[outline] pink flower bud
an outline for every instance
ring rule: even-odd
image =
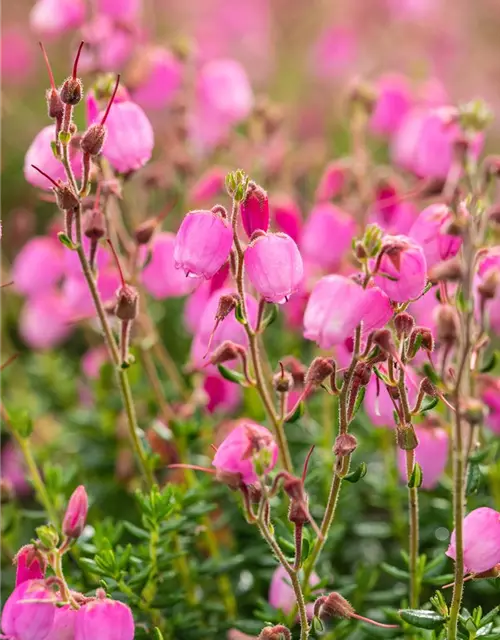
[[[16,555],[14,560],[16,565],[16,587],[22,583],[31,580],[39,580],[43,579],[45,575],[46,563],[43,557],[32,544],[22,547]]]
[[[27,296],[34,296],[50,289],[57,283],[64,273],[63,253],[64,249],[59,241],[51,237],[35,237],[28,241],[17,255],[12,268],[12,277],[16,290]]]
[[[81,25],[85,18],[86,8],[84,0],[39,0],[32,9],[30,15],[30,25],[33,30],[40,35],[46,37],[52,37],[57,36],[71,29],[75,29]]]
[[[173,297],[183,296],[189,293],[200,283],[196,278],[186,278],[185,274],[175,266],[174,257],[176,238],[172,233],[165,232],[159,234],[154,237],[151,247],[151,258],[141,273],[142,282],[149,293],[156,299],[162,299]]]
[[[62,163],[54,157],[51,147],[51,142],[55,140],[55,125],[49,125],[40,131],[32,142],[26,154],[24,164],[24,174],[25,178],[29,183],[38,188],[47,190],[52,189],[54,185],[46,178],[33,168],[32,165],[39,167],[56,181],[60,180],[65,182],[66,178],[65,172]],[[82,171],[81,155],[77,149],[70,146],[70,158],[72,167],[76,177],[80,179]]]
[[[395,302],[405,302],[420,295],[425,287],[427,268],[425,257],[422,248],[406,236],[385,236],[383,240],[382,256],[374,280],[375,284]]]
[[[144,109],[157,110],[165,108],[177,94],[182,82],[183,66],[180,60],[167,49],[162,47],[152,47],[147,49],[144,56],[140,60],[142,76],[139,83],[132,89],[132,99]],[[110,0],[106,0],[109,4]]]
[[[189,199],[195,203],[201,203],[215,199],[219,195],[225,192],[225,178],[228,172],[224,167],[211,167],[198,179],[191,189]]]
[[[453,218],[453,214],[449,208],[443,204],[433,204],[423,210],[413,224],[409,232],[409,237],[422,247],[426,260],[428,270],[439,262],[450,259],[457,254],[463,241],[459,236],[447,234],[445,231],[446,227]]]
[[[482,507],[472,511],[464,518],[463,527],[464,569],[467,572],[478,573],[491,569],[500,562],[500,513],[488,507]],[[455,531],[453,531],[446,555],[455,560],[456,558]]]
[[[129,101],[113,103],[106,121],[107,134],[103,149],[103,156],[108,160],[115,170],[121,173],[126,173],[140,169],[150,160],[154,145],[154,135],[152,125],[143,110],[136,103]],[[100,121],[104,115],[103,111],[99,116]]]
[[[245,198],[241,204],[241,217],[243,226],[249,239],[255,231],[259,230],[267,232],[269,227],[269,202],[267,192],[258,185],[250,181]]]
[[[474,278],[474,296],[478,317],[484,310],[490,329],[500,336],[500,248],[493,248],[486,253],[480,262]]]
[[[97,599],[87,603],[78,610],[76,618],[74,640],[116,640],[133,640],[135,631],[132,613],[129,607],[121,602],[106,598],[105,594],[99,590]]]
[[[288,235],[298,244],[302,225],[302,215],[299,207],[295,201],[287,195],[283,194],[272,198],[271,203],[271,213],[277,228]]]
[[[280,609],[283,613],[288,614],[291,612],[296,604],[296,597],[288,574],[282,565],[279,565],[274,572],[271,580],[268,598],[269,604],[276,609]],[[320,582],[318,575],[313,572],[309,580],[310,587],[313,587]],[[306,607],[309,618],[312,618],[313,610],[313,603],[308,603]]]
[[[352,217],[331,203],[326,202],[315,205],[303,228],[301,240],[301,251],[305,259],[325,269],[334,270],[339,266],[345,253],[350,249],[352,240],[356,231],[356,223]]]
[[[373,132],[380,135],[390,135],[396,132],[412,105],[412,92],[408,81],[404,76],[396,74],[387,74],[378,79],[376,87],[378,94],[370,121],[370,127]]]
[[[51,290],[40,294],[26,301],[22,309],[19,324],[20,334],[26,344],[35,349],[49,349],[63,342],[74,330],[70,323],[71,311],[64,297],[55,291]]]
[[[53,623],[56,610],[54,593],[46,587],[44,582],[40,580],[27,580],[18,585],[5,603],[1,617],[1,628],[6,637],[18,640],[48,640]],[[45,602],[28,602],[28,600],[41,600]]]
[[[421,487],[424,489],[431,490],[437,486],[440,478],[444,472],[448,461],[449,439],[447,431],[440,427],[435,427],[430,425],[422,424],[415,426],[415,433],[419,443],[415,450],[415,459],[422,469],[423,479]],[[398,466],[399,472],[402,482],[407,483],[407,476],[406,455],[403,450],[398,449]]]
[[[495,434],[500,434],[500,378],[487,378],[486,383],[482,387],[481,398],[488,409],[489,412],[485,422],[486,426],[492,430]]]
[[[220,215],[207,210],[196,210],[189,213],[184,217],[176,237],[174,252],[174,259],[176,268],[182,268],[188,277],[198,276],[208,279],[215,275],[227,260],[232,247],[233,237],[231,226]]]
[[[137,18],[141,7],[141,0],[96,0],[96,12],[107,15],[116,20],[125,21],[131,21]]]
[[[329,163],[324,170],[316,191],[315,198],[318,203],[331,200],[338,196],[343,189],[348,178],[349,169],[345,161],[340,160],[336,160]]]
[[[262,297],[269,302],[284,303],[299,287],[303,278],[303,265],[301,256],[297,246],[290,237],[282,233],[268,233],[258,236],[251,242],[246,250],[244,259],[246,272],[251,283]]]
[[[70,497],[63,521],[62,528],[64,535],[70,538],[78,538],[81,534],[85,526],[88,509],[88,497],[84,486],[80,484]]]
[[[278,455],[278,448],[273,436],[267,428],[247,420],[242,420],[229,434],[219,446],[212,462],[213,466],[221,473],[236,474],[241,474],[242,482],[248,485],[257,483],[258,479],[254,466],[253,457],[260,454],[265,450],[269,456],[269,465],[266,469],[267,474],[273,469],[277,461]]]

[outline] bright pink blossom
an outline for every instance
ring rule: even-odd
[[[162,299],[173,297],[183,296],[191,292],[200,282],[195,278],[187,278],[183,271],[176,268],[174,260],[174,254],[176,239],[174,234],[167,232],[163,232],[154,236],[151,247],[151,257],[141,274],[142,282],[149,293],[156,299]]]
[[[267,474],[274,468],[278,457],[278,447],[271,432],[266,428],[250,421],[245,420],[233,429],[220,445],[213,459],[212,463],[219,473],[241,474],[243,484],[254,484],[259,480],[255,471],[253,457],[263,450],[267,450],[271,462],[266,470]]]
[[[38,0],[31,10],[30,17],[30,26],[35,32],[44,37],[52,37],[60,35],[64,32],[79,27],[83,22],[85,18],[86,6],[85,0]]]
[[[425,287],[426,283],[427,266],[422,248],[406,236],[385,236],[383,240],[384,248],[377,272],[374,278],[375,284],[392,300],[399,302],[405,302],[420,295]]]
[[[221,413],[228,414],[234,411],[241,401],[241,387],[223,378],[219,375],[206,375],[203,385],[203,388],[208,397],[208,401],[206,408],[209,413]]]
[[[322,202],[313,208],[303,227],[300,246],[303,257],[312,263],[317,264],[325,269],[333,270],[339,267],[343,257],[350,248],[356,232],[356,223],[352,216],[328,202]]]
[[[411,107],[413,101],[411,88],[407,78],[399,74],[388,74],[379,78],[376,84],[376,89],[378,94],[370,120],[370,127],[373,132],[380,135],[391,135],[397,131],[402,121]]]
[[[143,61],[145,68],[140,83],[135,86],[132,91],[132,99],[143,108],[149,110],[157,110],[164,109],[175,97],[181,85],[183,70],[183,64],[171,51],[162,47],[151,47],[147,51]]]
[[[225,192],[225,178],[227,174],[227,170],[225,168],[216,166],[210,168],[204,173],[200,177],[191,188],[189,200],[195,203],[203,203],[214,199],[221,194]]]
[[[415,459],[422,469],[423,478],[421,488],[429,490],[434,489],[437,485],[447,465],[449,449],[449,439],[448,432],[441,427],[427,426],[425,424],[415,425],[415,430],[419,443],[415,451]],[[403,482],[407,483],[406,452],[398,448],[398,467],[400,476]]]
[[[197,96],[203,110],[216,115],[227,122],[233,124],[247,117],[253,106],[253,93],[244,68],[236,60],[228,59],[217,59],[206,63],[199,72],[197,83]]]
[[[132,613],[129,607],[123,603],[118,601],[109,599],[103,594],[98,594],[98,598],[86,604],[79,609],[76,619],[74,640],[116,640],[133,640],[135,631]]]
[[[481,573],[490,569],[500,562],[500,513],[488,507],[482,507],[472,511],[463,519],[463,529],[464,570],[473,573]],[[453,531],[446,555],[455,560],[456,552],[455,531]]]
[[[459,236],[446,233],[446,227],[453,218],[453,212],[444,204],[433,204],[422,210],[418,217],[414,222],[408,234],[414,241],[422,247],[426,260],[428,270],[439,262],[449,259],[456,255],[460,248],[462,241]]]
[[[284,193],[280,195],[274,196],[271,200],[271,214],[278,229],[288,235],[297,243],[299,243],[302,225],[302,216],[300,208],[294,199]]]
[[[62,278],[64,267],[63,256],[64,248],[57,239],[50,237],[35,237],[28,241],[17,255],[12,268],[12,277],[16,290],[27,296],[35,296],[52,288]]]
[[[483,306],[489,326],[494,333],[500,336],[500,248],[497,247],[490,250],[485,254],[480,262],[474,278],[474,292],[477,314],[481,314],[481,309]],[[487,298],[481,292],[485,287],[491,289],[493,297]]]
[[[274,572],[271,580],[268,598],[269,604],[276,609],[280,609],[283,613],[288,614],[292,611],[296,604],[296,599],[295,594],[290,582],[290,577],[282,565],[279,565]],[[309,579],[309,585],[313,587],[320,582],[318,575],[313,572]],[[313,603],[308,603],[306,607],[309,619],[313,617]]]
[[[242,202],[240,208],[243,227],[249,239],[255,231],[259,230],[267,232],[269,227],[269,199],[266,191],[259,186],[251,183],[247,191],[245,198]]]
[[[43,580],[45,573],[45,567],[42,568],[39,557],[35,554],[33,545],[26,545],[19,550],[15,557],[16,571],[16,587],[29,580]]]
[[[27,580],[17,586],[5,603],[1,617],[1,628],[6,637],[18,640],[47,640],[54,621],[56,611],[54,593],[46,587],[44,581],[38,580]],[[25,602],[25,600],[40,600],[43,602]]]
[[[388,182],[383,182],[375,189],[375,197],[369,217],[369,222],[377,224],[386,234],[395,235],[401,234],[408,235],[410,229],[418,215],[418,210],[415,204],[411,201],[402,199],[403,194],[399,192],[395,184]]]
[[[75,630],[78,613],[77,610],[66,604],[65,606],[56,608],[53,626],[47,640],[74,640],[75,636]]]
[[[88,497],[84,486],[80,485],[72,494],[69,500],[63,520],[62,526],[62,530],[65,535],[71,538],[78,538],[81,534],[85,526],[88,509]]]
[[[348,175],[348,169],[345,161],[340,160],[336,160],[329,163],[324,170],[317,188],[315,196],[316,201],[319,202],[329,201],[339,195],[346,183]]]
[[[55,125],[49,125],[41,130],[36,136],[32,142],[26,154],[24,164],[24,174],[25,178],[29,183],[38,188],[47,190],[52,189],[54,185],[46,178],[33,168],[31,165],[35,165],[41,169],[56,181],[59,180],[66,181],[66,175],[62,163],[56,159],[51,148],[51,142],[55,140]],[[76,177],[80,179],[82,168],[80,151],[70,146],[70,158],[72,167]]]
[[[108,160],[115,170],[121,173],[127,173],[138,170],[150,160],[154,145],[154,135],[152,125],[143,110],[136,103],[129,101],[113,103],[106,121],[107,134],[103,149],[103,156]],[[103,112],[99,119],[103,117]]]
[[[183,220],[176,236],[174,258],[176,268],[181,269],[190,277],[203,277],[208,279],[216,274],[228,258],[232,246],[233,238],[232,230],[228,222],[219,215],[209,210],[196,210],[187,214]]]
[[[262,297],[269,302],[280,303],[286,302],[291,295],[298,290],[303,278],[303,262],[297,246],[290,236],[282,233],[267,233],[258,236],[250,243],[246,250],[244,259],[246,272],[251,283]]]

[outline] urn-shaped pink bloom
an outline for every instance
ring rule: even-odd
[[[268,474],[274,467],[278,457],[278,447],[271,432],[266,428],[250,421],[245,420],[235,427],[219,446],[213,459],[212,464],[220,474],[241,474],[243,484],[255,484],[259,480],[254,467],[253,456],[261,456],[264,452],[269,458],[269,466],[264,470]]]
[[[79,609],[76,618],[74,640],[116,640],[133,640],[135,631],[132,613],[129,607],[123,603],[118,601],[106,598],[105,594],[99,590],[97,599],[86,604]]]
[[[428,270],[439,262],[450,259],[457,254],[460,248],[462,241],[460,237],[446,233],[446,227],[454,217],[451,211],[445,204],[433,204],[423,210],[419,215],[412,225],[408,234],[416,243],[420,245],[424,253],[426,260]]]
[[[242,201],[240,210],[243,227],[249,239],[255,231],[259,230],[267,232],[269,227],[269,199],[266,191],[254,183],[250,183],[244,200]]]
[[[16,257],[12,269],[12,277],[16,290],[27,296],[35,296],[52,288],[63,275],[64,269],[63,253],[65,249],[57,239],[50,237],[35,237],[28,241],[23,247]]]
[[[56,159],[51,148],[51,142],[55,140],[55,125],[49,125],[40,131],[33,140],[26,154],[24,164],[24,174],[25,178],[29,183],[38,188],[47,190],[52,189],[54,185],[46,178],[33,168],[32,165],[39,167],[52,178],[56,181],[59,180],[66,181],[66,177],[64,169],[61,162]],[[81,155],[78,150],[70,147],[70,158],[72,167],[76,177],[80,179],[82,170],[81,159]]]
[[[115,170],[121,173],[127,173],[138,170],[150,160],[154,145],[154,135],[152,125],[141,107],[133,102],[125,101],[126,102],[113,103],[106,121],[107,134],[103,149],[103,156],[108,160]],[[101,120],[105,113],[101,113],[99,119]]]
[[[51,291],[43,293],[27,300],[22,309],[19,324],[20,334],[26,344],[35,349],[49,349],[63,342],[73,331],[73,327],[70,323],[71,312],[64,297],[52,289]]]
[[[262,297],[269,302],[280,303],[286,302],[291,295],[298,290],[303,278],[303,262],[296,243],[288,235],[281,233],[266,233],[255,237],[246,249],[244,260],[246,272],[251,283]]]
[[[482,507],[472,511],[463,519],[463,529],[464,570],[473,573],[481,573],[490,569],[500,562],[500,513],[488,507]],[[456,556],[456,546],[455,531],[453,531],[446,555],[455,560]]]
[[[363,404],[364,409],[372,424],[377,427],[395,428],[394,405],[384,384],[373,373],[367,386]],[[409,402],[412,407],[415,402],[418,391],[417,375],[408,367],[406,368],[407,380],[410,376],[412,380],[407,385],[407,390]],[[381,372],[387,374],[384,365],[379,365]],[[345,362],[340,366],[348,366],[350,362]]]
[[[388,74],[383,76],[377,81],[376,86],[378,94],[370,120],[370,127],[373,132],[380,135],[390,135],[396,132],[400,125],[403,119],[411,108],[413,99],[410,85],[408,81],[404,76],[397,74]]]
[[[374,201],[369,216],[369,222],[377,224],[386,234],[395,235],[401,234],[408,235],[410,229],[418,215],[418,210],[413,202],[404,200],[396,185],[388,181],[383,181],[376,187]]]
[[[436,487],[447,465],[449,449],[449,438],[448,433],[444,428],[424,424],[415,426],[415,430],[419,443],[415,451],[415,459],[422,469],[423,478],[421,488],[431,490]],[[398,448],[398,467],[401,480],[406,483],[407,479],[406,452]]]
[[[44,37],[50,37],[57,36],[70,29],[75,29],[81,25],[85,19],[86,5],[84,0],[38,0],[31,10],[30,17],[30,26],[35,32]]]
[[[180,60],[167,49],[162,47],[150,47],[141,62],[144,66],[143,75],[140,81],[132,90],[132,97],[135,102],[145,109],[150,110],[157,110],[162,109],[171,102],[179,90],[182,79],[183,66]]]
[[[339,266],[343,257],[350,248],[356,231],[356,224],[354,219],[348,214],[329,202],[323,202],[314,207],[305,223],[302,233],[300,246],[303,258],[325,269],[333,270]]]
[[[271,213],[277,228],[291,237],[297,243],[299,243],[302,225],[302,216],[300,208],[294,199],[285,194],[272,197],[271,204]]]
[[[344,160],[336,160],[329,163],[324,170],[316,191],[315,198],[317,202],[324,202],[332,199],[339,195],[345,185],[348,178],[348,168]]]
[[[296,604],[296,599],[295,594],[290,582],[290,577],[282,565],[279,565],[274,572],[271,580],[268,598],[269,604],[276,609],[280,609],[283,613],[288,614],[292,611]],[[313,572],[309,580],[310,587],[314,587],[320,580],[317,574]],[[313,602],[306,605],[308,617],[312,619],[313,611]]]
[[[45,566],[42,567],[42,564],[40,558],[35,552],[34,546],[32,544],[23,546],[16,555],[14,560],[16,565],[16,587],[29,580],[42,580],[45,575]]]
[[[200,282],[195,278],[186,278],[185,273],[181,270],[176,268],[174,260],[174,254],[176,239],[175,234],[164,232],[155,236],[152,242],[151,249],[151,257],[141,274],[142,281],[146,289],[155,299],[183,296],[191,292]]]
[[[70,497],[63,521],[62,528],[63,533],[70,538],[78,538],[81,534],[85,526],[88,509],[88,497],[84,486],[80,484]]]
[[[142,2],[142,0],[96,0],[96,9],[98,13],[104,14],[121,21],[129,21],[138,17]]]
[[[62,607],[58,607],[55,613],[53,626],[47,640],[74,640],[76,623],[78,615],[78,611],[72,608],[68,605]]]
[[[54,593],[46,587],[44,582],[40,580],[28,580],[18,585],[5,603],[1,617],[1,629],[7,638],[17,640],[44,640],[48,639],[54,620],[56,610]],[[43,602],[25,602],[28,600],[39,600]]]
[[[484,311],[490,329],[496,334],[500,334],[500,248],[493,248],[486,253],[480,262],[474,280],[474,295],[477,315],[479,315]]]
[[[425,287],[427,279],[427,267],[425,258],[422,248],[406,236],[385,236],[383,240],[382,257],[379,261],[379,265],[374,280],[375,284],[392,300],[398,302],[405,302],[420,295]]]
[[[187,276],[210,278],[216,274],[229,257],[233,240],[232,230],[227,221],[218,214],[208,210],[196,210],[187,214],[183,220],[176,236],[174,252],[175,267],[183,270]]]

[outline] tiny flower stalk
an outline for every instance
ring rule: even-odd
[[[56,87],[54,78],[48,56],[42,42],[39,42],[39,44],[48,73],[51,87],[46,93],[46,97],[49,117],[50,118],[55,120],[55,133],[54,148],[57,154],[60,155],[60,151],[59,132],[61,131],[64,112],[64,105],[61,99],[59,91]]]

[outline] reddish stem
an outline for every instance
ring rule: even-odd
[[[393,629],[398,628],[399,630],[400,626],[398,625],[394,625],[381,623],[365,617],[360,615],[356,613],[353,613],[349,616],[356,619],[373,625],[379,627],[389,629]]]
[[[52,178],[42,170],[35,165],[32,164],[31,166],[42,175],[48,179],[55,187],[55,188],[60,189],[60,185]]]
[[[189,469],[203,471],[211,474],[215,474],[216,470],[196,465],[185,464],[181,463],[174,463],[176,464],[171,464],[166,468],[174,468]]]
[[[77,80],[77,72],[80,55],[84,45],[84,41],[81,41],[75,59],[73,66],[72,76],[73,80]]]
[[[53,74],[49,60],[45,49],[43,43],[39,40],[39,45],[43,55],[45,63],[48,73],[52,90],[56,91],[56,88]]]
[[[316,445],[312,445],[307,455],[305,460],[304,465],[302,476],[302,482],[304,483],[305,481],[308,467],[309,461],[314,450],[315,446]]]
[[[109,238],[106,240],[110,247],[114,257],[119,273],[122,285],[122,287],[126,287],[126,284],[124,276],[120,262],[116,251],[113,244]]]
[[[118,74],[116,80],[115,86],[113,92],[106,108],[106,110],[100,124],[104,125],[106,121],[109,114],[110,109],[113,103],[119,86],[120,80],[120,74]]]
[[[2,371],[13,362],[18,358],[19,354],[15,353],[17,354],[14,354],[7,359],[7,361],[0,366],[0,371]]]

